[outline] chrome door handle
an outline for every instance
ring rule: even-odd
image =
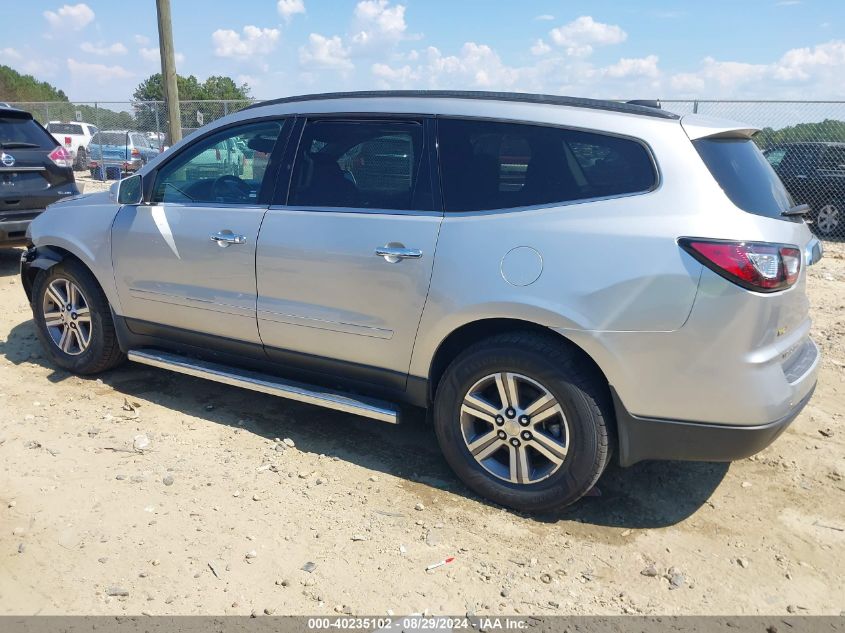
[[[404,259],[418,259],[422,257],[422,251],[418,249],[405,248],[404,246],[395,246],[387,245],[375,248],[375,255],[382,257],[389,263],[396,263]]]
[[[210,240],[214,242],[222,248],[228,247],[230,245],[241,245],[246,243],[246,236],[235,234],[229,231],[221,231],[210,236]]]

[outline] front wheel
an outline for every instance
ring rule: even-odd
[[[75,261],[66,261],[38,274],[33,285],[32,306],[37,335],[46,353],[56,365],[77,374],[92,374],[107,370],[122,362],[124,356],[119,348],[107,299],[93,275],[82,265]]]
[[[493,337],[470,347],[450,364],[438,386],[435,401],[434,422],[438,441],[446,459],[460,479],[475,492],[499,504],[523,511],[536,512],[554,510],[575,502],[590,490],[605,469],[610,455],[610,412],[608,390],[603,378],[576,350],[554,336],[530,332],[518,332]]]

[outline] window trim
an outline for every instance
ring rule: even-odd
[[[547,209],[620,199],[637,196],[653,194],[662,188],[663,182],[663,174],[650,144],[643,139],[624,134],[592,128],[545,122],[539,122],[522,119],[513,119],[502,117],[484,117],[465,115],[438,114],[433,116],[438,120],[455,120],[494,123],[517,124],[602,135],[638,143],[645,151],[651,163],[655,176],[654,183],[651,188],[642,191],[541,204],[481,210],[459,211],[450,211],[446,209],[445,193],[442,197],[443,210],[446,217],[454,215],[465,216],[498,214]],[[438,151],[437,170],[439,174],[440,188],[441,192],[445,191],[443,187],[443,171],[439,152],[440,130],[438,124],[437,133],[437,145]]]
[[[148,203],[150,207],[165,204],[190,208],[207,207],[238,209],[244,208],[253,209],[257,207],[268,207],[271,203],[279,168],[290,137],[295,115],[281,115],[276,114],[230,122],[208,131],[180,148],[144,175],[145,188],[144,199],[150,199],[154,191],[160,170],[179,158],[198,144],[219,133],[230,129],[263,122],[280,122],[281,128],[278,139],[269,160],[264,180],[259,191],[255,204],[248,205],[229,203],[205,202],[165,202]]]
[[[431,129],[435,118],[431,115],[385,112],[341,112],[298,114],[291,133],[287,150],[282,161],[288,173],[284,183],[279,182],[270,208],[306,212],[329,213],[352,213],[374,215],[415,216],[433,216],[442,217],[443,213],[439,186],[435,187],[435,164],[436,156],[430,142],[435,136]],[[421,209],[389,209],[358,207],[340,207],[297,205],[291,204],[292,178],[307,122],[323,120],[358,122],[392,123],[399,122],[416,123],[422,126],[420,161],[419,171],[428,171],[429,186],[432,190],[433,208],[429,210]]]

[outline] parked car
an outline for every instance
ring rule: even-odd
[[[75,170],[83,170],[87,168],[88,162],[88,147],[92,138],[99,129],[95,126],[87,123],[50,121],[46,128],[52,135],[73,157],[73,166]]]
[[[821,248],[744,124],[668,113],[657,108],[583,99],[515,94],[402,91],[297,97],[265,102],[217,120],[105,192],[55,205],[31,226],[32,245],[22,261],[22,279],[46,355],[59,367],[82,375],[104,371],[130,360],[395,424],[406,406],[429,408],[440,447],[455,473],[475,492],[507,507],[542,512],[574,502],[591,489],[615,453],[622,466],[648,459],[731,460],[747,457],[771,443],[807,404],[815,385],[820,353],[809,335],[807,268],[821,258]],[[233,173],[221,152],[212,174],[208,152],[228,140],[254,150],[242,174]],[[249,163],[260,151],[271,158],[259,175]]]
[[[158,149],[154,149],[144,133],[125,130],[98,131],[92,139],[89,148],[88,169],[93,177],[104,178],[118,178],[137,171],[160,153]]]
[[[764,153],[796,202],[808,204],[811,208],[810,215],[813,222],[811,228],[818,234],[826,238],[845,238],[845,142],[797,142],[781,144],[768,149]]]
[[[71,167],[72,159],[68,151],[59,145],[51,135],[27,112],[11,108],[2,108],[0,112],[0,246],[26,243],[26,230],[31,220],[44,211],[46,206],[62,198],[79,194]]]

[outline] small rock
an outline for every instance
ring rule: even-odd
[[[294,441],[290,438],[284,438],[283,443],[286,446],[290,448],[294,448],[296,446],[295,445]]]
[[[680,571],[673,567],[668,570],[668,572],[665,577],[669,580],[669,589],[672,590],[682,587],[686,584],[686,580],[684,575]]]
[[[174,482],[174,479],[172,475],[168,474],[162,479],[162,483],[166,486],[172,486]]]
[[[549,600],[548,602],[549,606],[550,606],[555,609],[558,609],[560,606],[559,602],[553,600]]]
[[[264,608],[263,613],[266,615],[273,615],[275,612],[275,610],[271,608],[267,607],[268,608]]]
[[[133,449],[137,452],[141,452],[145,449],[149,447],[150,441],[148,437],[144,434],[139,434],[134,437],[133,442]]]
[[[752,483],[748,481],[743,481],[741,485],[742,488],[747,488],[745,489],[752,487]]]
[[[41,447],[41,443],[36,440],[30,440],[24,443],[24,447],[30,449],[37,449]]]
[[[111,586],[106,589],[106,595],[114,597],[125,597],[129,595],[129,591],[119,586]]]
[[[259,501],[261,500],[261,496],[257,493],[255,493],[254,495],[253,493],[252,500],[255,501]]]
[[[290,586],[290,581],[287,579],[277,579],[275,583],[276,585],[286,587]]]
[[[16,507],[16,501],[12,500],[14,501],[10,501],[7,505],[7,507],[11,509],[12,508]]]
[[[795,605],[788,605],[787,608],[787,612],[793,614],[797,612],[798,611],[798,607]]]
[[[368,540],[367,537],[361,534],[356,534],[351,537],[351,540],[355,542],[360,541],[364,541]]]
[[[256,550],[249,550],[245,555],[246,560],[251,560],[257,558],[257,554],[258,555]]]
[[[749,564],[750,564],[747,558],[738,558],[736,561],[739,566],[743,568],[748,568]]]
[[[311,474],[305,471],[302,471],[298,473],[298,477],[301,479],[307,479],[309,476]]]
[[[316,569],[316,563],[308,561],[301,568],[302,570],[306,572],[311,573]]]
[[[152,566],[158,566],[160,565],[160,561],[159,559],[155,559],[151,561]]]
[[[420,503],[417,503],[415,506],[415,510],[420,511],[426,510],[424,504]]]
[[[552,577],[549,573],[544,573],[540,575],[540,580],[545,584],[550,584],[552,581]]]
[[[641,570],[640,574],[647,577],[658,577],[658,570],[654,564],[650,564],[642,570]]]
[[[24,536],[26,533],[26,529],[23,527],[15,527],[12,532],[13,536]]]
[[[373,482],[377,482],[379,480],[377,476],[376,475],[372,475],[369,477],[369,481]]]
[[[20,543],[18,546],[17,550],[19,554],[23,554],[25,551],[25,545],[24,543]]]
[[[500,592],[501,597],[505,598],[509,597],[510,593],[510,589],[506,587],[504,587]]]
[[[98,558],[98,560],[99,563],[104,564],[108,561],[108,558],[106,557],[102,557]]]
[[[126,475],[124,474],[117,474],[115,477],[115,479],[121,481],[126,479]]]
[[[828,438],[833,437],[834,433],[832,429],[828,427],[828,428],[823,429],[819,429],[818,432],[824,437]]]
[[[236,498],[240,496],[240,494],[241,494],[239,490],[235,490],[232,494],[232,496]]]
[[[322,478],[324,477],[319,477],[315,480],[315,484],[320,485],[326,483],[326,479]]]

